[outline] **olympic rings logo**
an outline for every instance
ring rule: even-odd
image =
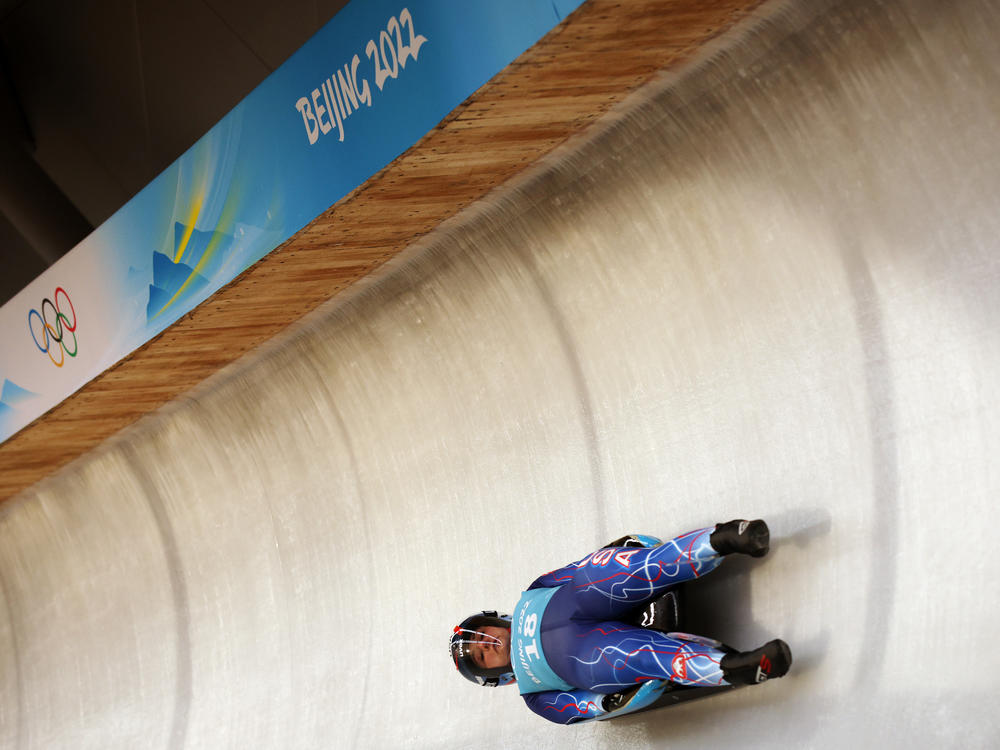
[[[74,306],[67,292],[61,287],[56,287],[53,300],[45,298],[41,305],[41,312],[33,308],[28,315],[28,327],[35,344],[41,352],[47,354],[52,362],[58,367],[62,367],[66,356],[76,357],[78,349],[76,334],[77,320]],[[72,321],[62,308],[66,304],[72,315]],[[67,344],[69,334],[73,339],[72,351]],[[64,305],[60,305],[60,294],[64,297]],[[49,314],[53,315],[53,322],[48,320]],[[41,341],[37,332],[40,327]],[[53,352],[58,354],[58,360]]]

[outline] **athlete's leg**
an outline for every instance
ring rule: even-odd
[[[560,599],[572,598],[577,615],[596,618],[616,618],[663,594],[672,586],[704,575],[717,567],[726,553],[741,552],[758,556],[767,551],[768,531],[763,521],[733,521],[709,528],[693,531],[651,548],[608,548],[600,550],[580,562],[571,580],[557,595]]]
[[[551,657],[560,650],[546,642],[546,650],[550,663],[562,677],[572,684],[599,692],[609,693],[631,688],[643,680],[665,679],[680,685],[697,686],[716,686],[725,684],[721,663],[728,652],[722,644],[677,634],[670,634],[628,626],[613,621],[590,625],[580,625],[576,630],[566,629],[559,634],[564,640],[565,652],[555,660]]]
[[[616,618],[661,595],[674,585],[702,576],[717,567],[723,559],[708,541],[715,527],[693,531],[648,549],[622,548],[609,548],[598,551],[583,561],[574,573],[573,580],[557,595],[572,599],[578,616],[598,618]]]
[[[714,640],[681,633],[666,634],[659,631],[638,628],[611,621],[594,624],[575,623],[547,636],[544,641],[550,664],[563,679],[581,688],[607,693],[625,690],[644,680],[664,679],[683,686],[709,686],[753,684],[786,674],[791,664],[791,653],[784,641],[774,640],[751,652],[738,652]]]

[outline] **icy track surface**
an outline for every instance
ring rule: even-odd
[[[387,278],[331,308],[253,361],[243,363],[0,509],[0,748],[605,748],[996,747],[1000,739],[997,705],[1000,453],[1000,9],[990,0],[859,2],[773,6],[698,64],[661,83],[599,134],[416,248]],[[459,619],[483,607],[510,608],[531,579],[631,530],[666,536],[732,517],[768,518],[776,543],[762,561],[733,561],[700,583],[715,605],[704,632],[746,649],[778,635],[791,643],[796,663],[786,679],[659,713],[573,728],[552,726],[526,710],[514,689],[479,690],[458,677],[444,646]]]

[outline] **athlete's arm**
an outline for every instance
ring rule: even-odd
[[[601,694],[581,689],[569,691],[548,691],[523,695],[525,702],[532,711],[552,722],[565,725],[587,721],[608,719],[627,714],[650,706],[658,700],[670,684],[665,680],[650,680],[622,692],[611,694]]]
[[[570,724],[595,719],[607,713],[603,707],[603,700],[609,696],[590,691],[580,689],[569,691],[546,691],[522,695],[526,704],[533,712],[550,721],[559,724]]]

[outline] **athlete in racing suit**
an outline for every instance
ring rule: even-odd
[[[670,683],[685,686],[717,686],[755,683],[785,674],[792,659],[786,643],[777,639],[751,652],[738,652],[716,641],[679,633],[665,633],[632,625],[623,621],[640,606],[659,597],[679,583],[702,576],[718,566],[726,554],[741,553],[760,557],[768,551],[769,533],[764,521],[736,521],[688,533],[666,542],[647,536],[628,536],[573,563],[539,577],[523,593],[511,617],[490,612],[472,616],[455,629],[450,645],[457,668],[469,679],[489,686],[516,681],[527,706],[546,719],[566,724],[626,713],[651,704]]]

